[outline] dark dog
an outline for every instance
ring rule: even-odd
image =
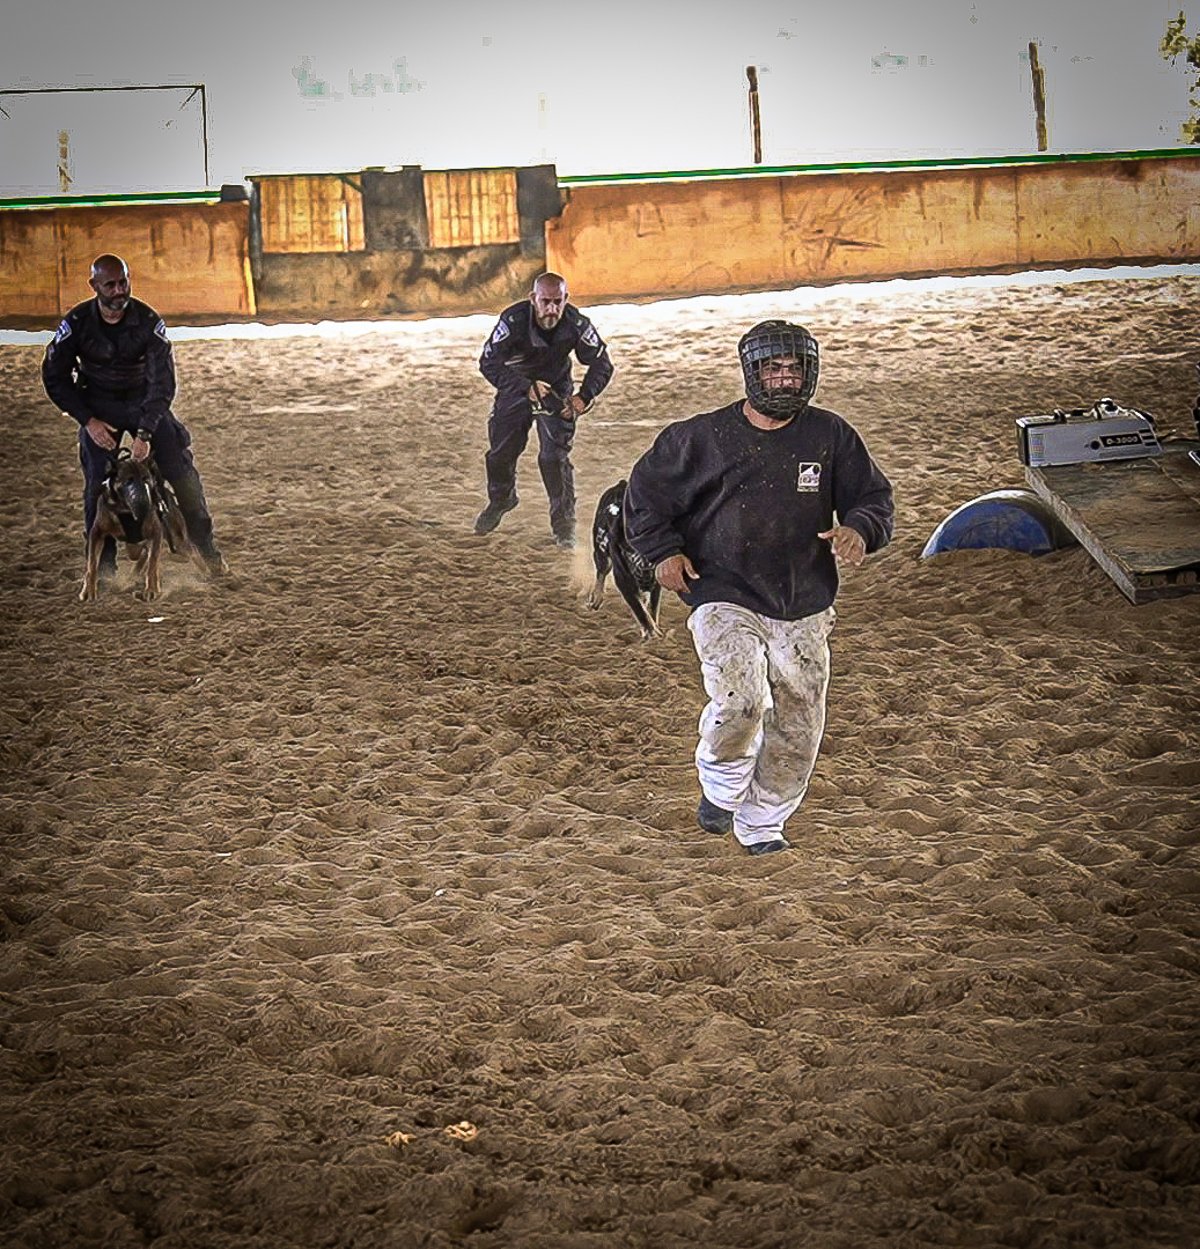
[[[151,459],[136,463],[124,448],[118,456],[98,498],[95,519],[88,536],[85,576],[79,598],[84,602],[96,599],[100,562],[106,538],[127,543],[136,561],[135,571],[145,577],[139,597],[150,601],[161,593],[160,560],[164,538],[172,552],[189,554],[201,568],[204,562],[187,536],[185,521],[173,492]]]
[[[597,506],[593,526],[593,558],[596,570],[596,580],[586,602],[589,608],[598,609],[603,601],[605,580],[610,570],[617,587],[641,627],[643,640],[662,635],[657,623],[661,593],[661,587],[655,577],[654,569],[638,556],[627,541],[623,518],[623,503],[628,481],[621,480],[602,495]]]

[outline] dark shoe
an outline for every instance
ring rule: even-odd
[[[228,565],[216,544],[211,542],[199,548],[200,554],[206,566],[209,575],[215,578],[225,576],[229,571]]]
[[[754,843],[746,846],[747,853],[758,856],[785,850],[791,848],[789,842],[782,837],[775,839]]]
[[[718,834],[726,834],[732,831],[733,823],[733,813],[716,805],[702,795],[700,801],[697,813],[697,821],[701,829],[708,832]]]
[[[474,523],[474,532],[478,535],[485,535],[496,529],[503,515],[517,507],[519,499],[514,495],[507,500],[498,502],[492,501],[479,513]]]

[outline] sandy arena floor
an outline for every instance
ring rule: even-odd
[[[490,317],[385,327],[367,334],[178,343],[181,399],[233,577],[215,587],[172,560],[158,603],[134,599],[128,567],[94,606],[76,602],[81,566],[73,425],[55,414],[39,389],[40,346],[0,346],[5,401],[0,596],[4,627],[0,1031],[0,1240],[19,1249],[493,1247],[1180,1247],[1200,1242],[1200,916],[1200,595],[1132,607],[1081,548],[1035,560],[1006,550],[917,559],[930,531],[952,508],[989,489],[1022,484],[1013,418],[1110,396],[1156,413],[1164,434],[1192,435],[1200,277],[1181,276],[1062,284],[875,288],[592,309],[619,373],[576,441],[581,519],[666,422],[737,397],[736,336],[764,314],[803,318],[824,344],[821,401],[854,421],[897,486],[897,540],[842,587],[828,734],[809,797],[788,829],[796,849],[758,861],[695,827],[694,731],[703,696],[681,604],[664,603],[665,638],[643,645],[619,597],[585,611],[588,555],[553,548],[532,448],[522,462],[522,504],[489,539],[475,538],[489,389],[474,366]]]

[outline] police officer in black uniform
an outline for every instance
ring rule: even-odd
[[[120,257],[106,253],[92,263],[89,283],[96,296],[70,309],[44,355],[42,370],[44,389],[55,405],[79,423],[80,460],[85,479],[84,504],[85,542],[95,517],[97,502],[123,434],[130,434],[132,459],[142,462],[153,451],[155,462],[174,490],[191,539],[213,574],[226,572],[225,562],[214,541],[211,518],[190,448],[190,433],[169,409],[176,390],[173,356],[164,321],[146,304],[131,297],[128,267]],[[109,576],[115,571],[116,543],[108,539],[102,556],[101,573]]]
[[[589,319],[568,301],[567,282],[558,274],[546,272],[535,278],[529,298],[505,309],[483,349],[478,367],[497,392],[488,424],[489,446],[485,459],[489,503],[475,520],[475,534],[493,532],[504,514],[517,506],[516,464],[526,445],[535,420],[539,439],[538,465],[549,500],[551,530],[557,545],[568,549],[575,544],[575,497],[573,468],[569,458],[577,417],[586,412],[612,377],[613,369],[606,347]],[[576,394],[571,374],[571,352],[587,370]]]

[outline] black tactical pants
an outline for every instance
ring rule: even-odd
[[[526,447],[531,429],[536,421],[539,442],[538,465],[548,499],[551,528],[556,535],[573,534],[575,523],[575,499],[574,476],[570,456],[575,430],[575,420],[549,415],[534,415],[530,401],[524,396],[498,395],[488,422],[489,448],[485,456],[489,502],[505,502],[515,494],[517,461]]]

